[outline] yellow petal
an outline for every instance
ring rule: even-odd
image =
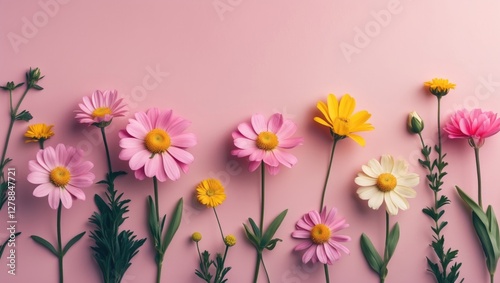
[[[320,101],[317,103],[317,107],[324,116],[329,123],[332,124],[332,120],[330,116],[329,115],[327,106],[324,102]]]
[[[330,124],[321,118],[317,117],[314,117],[314,121],[322,125],[326,126],[330,128],[332,128],[332,124]]]
[[[340,101],[339,110],[339,116],[344,118],[348,118],[353,112],[355,108],[356,104],[355,99],[350,96],[349,94],[345,94],[341,99]]]
[[[330,118],[332,122],[333,120],[334,122],[335,118],[339,116],[339,104],[337,99],[335,95],[333,94],[329,94],[327,99],[329,115]]]
[[[354,134],[351,133],[347,135],[347,136],[355,141],[355,142],[364,147],[366,143],[366,141],[361,136]]]

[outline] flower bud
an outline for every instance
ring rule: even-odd
[[[225,244],[230,247],[235,245],[236,243],[236,237],[234,235],[231,234],[227,235],[224,239]]]
[[[26,80],[29,87],[32,88],[39,90],[42,90],[43,88],[37,85],[38,81],[42,79],[41,73],[39,68],[32,69],[30,68],[31,69],[27,72],[26,73]]]
[[[194,242],[198,242],[201,241],[202,237],[202,234],[198,232],[194,232],[191,237],[191,238]]]
[[[416,113],[418,112],[412,111],[408,116],[408,121],[407,125],[408,129],[410,132],[418,134],[421,133],[424,128],[424,123],[420,116]]]

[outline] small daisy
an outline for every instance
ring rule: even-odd
[[[91,97],[83,97],[83,103],[79,104],[80,109],[75,111],[76,115],[75,117],[80,123],[102,127],[108,126],[112,119],[116,117],[122,117],[127,112],[126,107],[123,103],[123,99],[118,97],[117,90],[103,92],[96,90]]]
[[[408,173],[408,165],[405,160],[400,159],[395,161],[393,157],[389,155],[385,155],[381,157],[381,162],[375,159],[370,160],[367,165],[362,165],[362,170],[355,179],[355,183],[360,186],[357,190],[358,196],[364,200],[368,200],[368,206],[373,209],[378,209],[382,204],[385,201],[387,211],[392,215],[397,215],[398,209],[405,210],[409,208],[409,204],[406,198],[412,198],[416,197],[416,191],[412,188],[419,184],[419,176],[415,173]]]
[[[54,135],[54,132],[52,131],[53,125],[47,125],[43,123],[39,123],[39,124],[28,125],[28,129],[24,135],[27,139],[26,138],[26,143],[31,142],[40,142],[42,143]]]
[[[252,172],[256,170],[262,162],[263,162],[271,175],[276,175],[279,171],[280,164],[290,168],[297,163],[297,157],[285,151],[302,144],[304,138],[295,138],[291,136],[296,132],[297,128],[296,124],[289,120],[285,120],[279,112],[270,117],[269,121],[266,121],[263,115],[259,114],[253,115],[250,123],[246,122],[239,125],[238,130],[232,133],[234,144],[237,148],[230,153],[238,157],[249,157],[249,171]]]
[[[219,180],[210,178],[212,179],[207,179],[200,182],[196,188],[197,194],[197,198],[200,203],[208,207],[212,207],[213,208],[223,203],[226,198],[226,194],[225,194],[223,186]]]
[[[91,186],[95,177],[89,170],[93,168],[93,164],[89,161],[82,161],[83,152],[72,147],[67,147],[62,144],[58,144],[55,148],[48,147],[38,152],[35,160],[29,161],[29,170],[32,172],[28,174],[27,179],[30,183],[38,185],[33,192],[34,197],[43,197],[48,196],[49,206],[53,209],[58,209],[60,201],[66,209],[71,208],[74,199],[85,200],[85,195],[82,188]]]
[[[341,251],[349,255],[350,251],[340,243],[352,240],[349,236],[341,235],[336,233],[350,226],[344,218],[336,217],[337,209],[334,208],[327,212],[326,206],[320,213],[314,210],[304,215],[296,224],[296,230],[292,233],[292,237],[303,241],[294,248],[294,251],[305,251],[302,257],[302,261],[305,265],[310,261],[313,263],[319,262],[330,265],[341,258]]]

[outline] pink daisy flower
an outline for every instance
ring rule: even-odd
[[[196,145],[196,138],[194,134],[184,132],[190,124],[190,122],[180,117],[176,117],[172,114],[172,110],[162,111],[156,108],[152,108],[144,112],[139,112],[135,114],[135,119],[129,119],[129,123],[124,130],[119,131],[120,140],[119,144],[122,149],[119,155],[120,160],[128,160],[130,168],[134,170],[136,179],[142,180],[146,177],[155,177],[162,182],[168,179],[175,180],[180,179],[180,170],[187,174],[188,169],[188,165],[192,163],[194,159],[193,155],[185,150],[190,147]]]
[[[48,196],[48,200],[49,206],[53,209],[58,209],[60,202],[68,209],[72,206],[73,199],[85,200],[85,194],[81,189],[92,185],[95,175],[89,171],[94,165],[89,161],[82,161],[83,152],[72,147],[67,147],[62,144],[58,144],[55,149],[51,146],[39,151],[36,156],[36,160],[29,160],[29,170],[32,171],[28,174],[27,179],[30,183],[38,185],[33,192],[34,197],[43,197]]]
[[[291,136],[296,132],[297,128],[296,124],[289,120],[285,120],[279,112],[270,117],[269,121],[266,122],[264,116],[260,114],[252,115],[250,124],[246,122],[239,124],[238,129],[232,133],[234,144],[237,148],[230,153],[239,157],[249,157],[249,171],[252,172],[256,170],[263,161],[268,171],[272,175],[276,175],[279,171],[279,165],[282,164],[287,167],[291,167],[297,163],[297,158],[293,155],[285,151],[285,149],[290,149],[302,144],[304,138],[292,138]]]
[[[313,263],[320,262],[324,264],[331,264],[341,258],[341,251],[347,254],[351,252],[340,242],[346,242],[351,240],[350,236],[338,235],[337,232],[350,226],[344,218],[336,218],[337,209],[333,208],[328,213],[326,207],[320,213],[314,210],[304,215],[296,224],[296,229],[292,234],[292,238],[304,240],[294,248],[294,251],[305,251],[302,257],[302,262],[305,264],[310,261]]]
[[[484,111],[480,109],[474,109],[470,112],[464,109],[458,111],[452,115],[451,119],[445,126],[443,130],[447,132],[450,139],[461,138],[469,139],[469,144],[474,147],[480,147],[484,144],[485,138],[492,136],[500,131],[500,120],[497,116],[497,114],[490,111]]]
[[[76,115],[75,117],[80,123],[99,126],[107,126],[114,117],[122,117],[127,111],[122,98],[118,99],[117,90],[101,92],[100,90],[96,90],[91,97],[83,97],[83,103],[79,104],[80,109],[75,111]]]

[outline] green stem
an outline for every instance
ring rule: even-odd
[[[386,224],[385,231],[385,240],[384,257],[384,262],[387,262],[388,256],[388,248],[389,224],[389,215],[387,211],[386,210],[385,216],[386,214],[385,220]]]
[[[261,261],[264,269],[267,280],[268,283],[270,283],[270,279],[267,268],[262,257],[261,256]]]
[[[259,273],[259,269],[261,260],[261,256],[262,256],[260,251],[257,251],[257,255],[255,267],[253,279],[253,283],[257,283],[257,281]]]
[[[108,145],[105,132],[105,127],[102,127],[100,128],[104,144],[106,153],[107,163],[108,167],[108,171],[111,178],[112,171],[113,173],[112,168],[110,156]]]
[[[219,218],[217,213],[215,207],[213,207],[213,210],[218,224],[221,235],[223,241],[224,243],[224,233],[223,233]]]
[[[332,146],[331,153],[329,161],[329,165],[327,171],[322,193],[320,209],[318,210],[321,212],[323,208],[324,204],[324,202],[327,186],[331,170],[332,164],[333,159],[336,145],[338,141],[338,139],[334,138],[334,141]]]
[[[156,176],[153,176],[154,192],[154,199],[156,218],[158,221],[158,225],[160,225],[161,219],[160,221],[159,213],[159,209],[158,204],[159,206],[158,193],[158,182]],[[163,231],[160,231],[160,235],[162,232]]]
[[[261,204],[260,219],[259,226],[261,233],[263,230],[264,215],[265,205],[265,166],[264,162],[262,162],[260,168],[261,166]]]
[[[57,232],[58,250],[58,254],[59,274],[59,283],[63,283],[63,252],[62,248],[61,229],[61,217],[62,203],[60,200],[57,213]]]
[[[476,165],[477,174],[478,190],[478,203],[481,208],[483,207],[482,204],[482,199],[481,180],[480,166],[479,155],[479,147],[475,146],[474,149]]]
[[[326,264],[324,264],[324,271],[325,275],[326,283],[329,283],[330,281],[329,274],[328,265]]]
[[[490,274],[490,283],[494,283],[494,274]]]
[[[159,232],[158,239],[161,239],[162,230],[160,226],[161,226],[161,221],[159,217],[159,213],[158,188],[158,182],[156,176],[153,176],[154,192],[154,199],[156,218],[158,222],[155,224],[158,225],[158,230]],[[156,250],[157,256],[157,264],[156,283],[160,283],[163,259],[163,250],[160,254],[160,250]]]

